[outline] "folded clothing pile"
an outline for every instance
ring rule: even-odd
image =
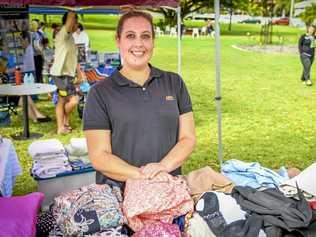
[[[42,140],[34,141],[28,148],[28,153],[32,158],[34,162],[31,171],[32,175],[38,178],[47,178],[54,177],[58,174],[72,171],[72,167],[70,166],[68,158],[65,153],[65,149],[60,141],[56,139],[49,139],[47,140]]]
[[[85,138],[71,138],[69,144],[65,146],[65,148],[68,154],[68,156],[70,163],[74,170],[80,170],[92,167],[91,163],[88,157],[88,150],[86,140]]]
[[[124,218],[121,209],[122,196],[118,187],[111,187],[106,184],[102,185],[92,184],[91,185],[82,187],[78,189],[62,194],[54,199],[54,203],[52,207],[52,212],[55,219],[64,236],[81,236],[88,235],[112,229],[123,225]]]
[[[128,225],[133,231],[138,232],[144,228],[158,222],[172,224],[173,219],[186,214],[193,212],[194,204],[190,196],[188,187],[185,180],[181,177],[174,177],[168,181],[162,181],[158,179],[144,180],[140,179],[127,179],[124,192],[123,212],[128,221]],[[142,233],[138,236],[144,236]]]

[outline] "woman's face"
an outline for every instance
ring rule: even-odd
[[[312,26],[311,25],[308,29],[308,34],[310,35],[314,35],[315,33],[315,28]]]
[[[116,38],[117,47],[119,48],[123,63],[124,66],[135,69],[141,69],[147,66],[152,56],[154,46],[154,42],[152,29],[150,24],[145,18],[141,17],[134,17],[126,20],[123,25],[121,34],[120,38]]]

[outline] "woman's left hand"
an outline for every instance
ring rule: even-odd
[[[160,163],[149,163],[141,168],[141,171],[147,179],[151,179],[155,177],[158,173],[163,172],[168,172],[166,167]]]

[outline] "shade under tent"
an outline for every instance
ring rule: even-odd
[[[34,8],[42,6],[58,6],[62,8],[71,7],[75,7],[74,9],[82,10],[90,8],[79,8],[82,7],[87,7],[91,6],[96,7],[100,6],[105,7],[110,7],[115,8],[127,5],[150,7],[156,8],[159,7],[165,7],[172,10],[176,11],[177,15],[177,29],[182,29],[181,28],[181,9],[179,0],[46,0],[45,2],[41,0],[3,0],[1,4],[6,5],[12,5],[16,7],[20,5],[27,5],[34,6]],[[221,104],[220,81],[220,31],[219,27],[220,7],[220,0],[214,0],[215,18],[215,29],[216,51],[216,94],[215,98],[217,111],[218,131],[218,159],[221,166],[223,159],[222,137],[221,112]],[[181,40],[180,36],[181,32],[178,30],[178,73],[181,74]]]

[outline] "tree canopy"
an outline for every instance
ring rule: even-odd
[[[316,4],[312,4],[311,6],[307,7],[306,7],[304,12],[300,14],[300,19],[301,17],[302,21],[304,21],[307,26],[312,25],[316,19]]]

